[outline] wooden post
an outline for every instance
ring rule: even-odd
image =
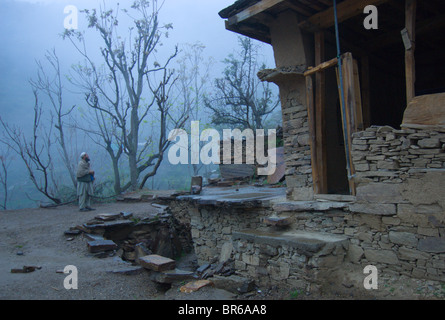
[[[407,105],[415,96],[415,80],[416,76],[415,67],[415,59],[414,55],[415,51],[415,35],[416,14],[417,0],[405,0],[405,27],[408,34],[409,39],[412,45],[406,49],[405,54],[406,83],[406,89]]]
[[[370,109],[370,80],[369,71],[370,73],[369,64],[369,56],[362,56],[360,61],[361,71],[361,87],[362,105],[363,123],[364,129],[368,128],[371,124]]]
[[[328,192],[327,181],[327,168],[326,127],[325,104],[326,100],[325,95],[326,78],[324,70],[316,73],[315,78],[315,113],[316,147],[318,174],[318,193],[326,194]],[[319,65],[324,61],[325,51],[324,32],[315,32],[315,64]]]
[[[355,91],[357,78],[354,75],[354,63],[351,53],[345,53],[342,57],[342,64],[343,82],[345,97],[344,96],[345,106],[341,105],[342,121],[344,130],[343,133],[345,142],[349,147],[348,153],[345,149],[345,155],[348,159],[349,165],[349,170],[348,174],[350,175],[348,178],[350,190],[352,195],[356,194],[355,182],[354,179],[355,169],[352,160],[352,133],[358,131],[357,105],[357,100]],[[340,81],[338,71],[337,74],[337,79],[340,89]],[[339,89],[339,96],[341,97],[341,91]],[[342,100],[340,97],[340,103]]]

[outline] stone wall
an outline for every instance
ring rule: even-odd
[[[415,277],[423,277],[440,280],[445,280],[445,129],[406,129],[398,130],[385,126],[383,127],[373,127],[353,135],[353,143],[352,147],[353,161],[356,170],[357,196],[356,202],[349,207],[352,214],[345,225],[345,233],[351,237],[350,257],[352,261],[358,262],[362,260],[384,264],[390,270]]]
[[[286,170],[287,198],[293,200],[305,200],[313,198],[312,178],[311,155],[309,140],[309,134],[308,115],[306,105],[302,102],[303,94],[300,89],[302,86],[296,83],[293,87],[290,83],[287,87],[283,84],[280,85],[280,92],[282,107],[283,128],[284,154],[286,166]]]
[[[176,214],[188,215],[194,249],[201,263],[219,260],[234,259],[237,273],[254,279],[259,284],[281,284],[300,288],[311,283],[318,284],[333,270],[346,274],[342,266],[350,265],[362,268],[370,264],[377,267],[380,274],[445,281],[445,130],[395,129],[386,126],[369,128],[354,135],[352,148],[354,165],[356,169],[357,197],[337,197],[340,201],[328,200],[292,201],[283,197],[264,206],[239,207],[186,204],[179,210],[172,210]],[[295,166],[288,167],[287,182],[307,174],[299,171],[307,159],[301,153],[309,157],[309,148],[303,145],[286,154],[288,164],[295,160]],[[344,238],[338,245],[310,252],[300,249],[305,242],[301,237],[301,232],[310,234],[317,239],[323,239],[330,236]],[[283,233],[270,234],[274,228],[265,224],[263,219],[271,216],[286,219],[287,225],[282,232],[294,234],[292,239],[281,240]],[[302,108],[294,106],[292,110],[282,111],[289,116],[284,121],[307,121]],[[295,135],[296,142],[306,134],[304,130],[296,132],[284,129],[285,143],[291,143],[291,135]],[[295,190],[302,188],[309,183],[309,178],[302,183],[303,187],[294,186]]]
[[[206,263],[219,260],[227,260],[231,257],[232,247],[232,233],[240,230],[253,228],[258,229],[262,227],[262,222],[265,217],[271,214],[271,208],[242,208],[205,205],[198,205],[188,201],[175,201],[170,204],[170,208],[174,216],[180,219],[184,225],[188,225],[192,238],[193,248],[200,264]],[[223,252],[228,252],[226,259],[223,257],[227,254]]]

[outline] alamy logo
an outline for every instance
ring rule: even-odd
[[[378,10],[376,6],[372,5],[367,5],[364,9],[364,14],[368,14],[368,15],[364,20],[363,24],[366,30],[376,29],[378,29]]]
[[[365,289],[369,290],[372,289],[378,289],[378,271],[376,267],[372,265],[368,265],[364,268],[363,273],[366,274],[370,274],[365,277],[363,284]]]
[[[265,129],[259,129],[256,130],[246,129],[242,131],[238,129],[223,129],[223,157],[222,162],[220,156],[220,135],[218,131],[214,129],[205,129],[200,134],[199,125],[199,121],[191,121],[191,137],[189,142],[189,137],[186,131],[182,129],[175,129],[169,132],[168,140],[175,143],[170,147],[168,154],[169,162],[174,165],[179,164],[199,164],[200,162],[204,164],[232,164],[232,136],[234,143],[234,164],[254,164],[255,162],[261,166],[258,169],[258,175],[270,175],[274,173],[276,168],[276,129],[269,129],[267,139],[267,156],[265,153]],[[243,161],[243,140],[245,140],[245,161]],[[208,142],[201,147],[200,142]]]
[[[69,290],[72,289],[78,289],[78,271],[76,266],[72,265],[68,265],[63,269],[64,274],[68,274],[65,278],[63,284],[65,289]]]
[[[74,30],[78,29],[78,10],[76,6],[72,5],[67,5],[64,9],[64,14],[67,15],[64,20],[64,28],[70,30]]]

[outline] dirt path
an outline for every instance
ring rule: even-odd
[[[64,231],[72,227],[86,222],[99,213],[114,213],[122,211],[132,212],[136,216],[143,216],[157,210],[148,203],[112,203],[96,205],[97,210],[90,212],[79,212],[75,206],[65,206],[53,209],[35,209],[0,212],[0,299],[83,299],[163,299],[164,295],[149,278],[149,272],[143,272],[133,275],[124,275],[111,272],[122,267],[126,266],[119,257],[112,257],[100,259],[92,256],[88,252],[86,245],[86,240],[82,235],[74,237],[73,241],[68,241]],[[64,280],[68,275],[56,272],[63,269],[68,265],[75,265],[78,271],[78,290],[72,289],[68,290],[64,288]],[[42,268],[29,273],[11,273],[11,269],[21,268],[25,266],[38,266]]]
[[[87,250],[86,240],[82,234],[69,241],[63,231],[92,219],[99,213],[107,213],[132,212],[136,218],[143,218],[156,212],[156,208],[145,202],[131,203],[118,202],[114,203],[95,205],[97,211],[87,212],[79,212],[76,206],[64,206],[53,209],[34,209],[0,212],[0,300],[14,299],[23,300],[63,300],[67,299],[80,300],[184,300],[213,300],[247,298],[242,296],[238,298],[226,291],[208,288],[186,296],[173,287],[168,291],[151,281],[149,272],[144,271],[129,275],[113,272],[120,269],[126,269],[132,265],[122,261],[119,256],[104,258],[93,257]],[[247,299],[270,299],[275,300],[288,299],[309,300],[322,298],[331,299],[445,299],[445,283],[434,281],[416,280],[397,277],[389,279],[382,278],[378,289],[370,295],[363,296],[342,286],[333,289],[332,294],[325,297],[307,296],[302,292],[281,292],[278,287],[265,294],[255,294]],[[58,272],[69,265],[76,266],[78,273],[78,290],[64,288],[64,280],[69,275]],[[38,266],[42,268],[29,273],[11,273],[11,269],[19,269],[25,266]]]

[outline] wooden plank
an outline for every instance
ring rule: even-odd
[[[348,19],[363,13],[364,8],[368,5],[378,5],[386,2],[390,0],[345,0],[337,5],[337,10],[338,22],[340,23]],[[300,27],[307,30],[312,31],[319,29],[325,29],[331,27],[335,24],[334,12],[333,5],[329,9],[325,10],[314,15],[299,24]]]
[[[362,106],[362,101],[361,97],[360,84],[358,66],[357,62],[354,58],[353,61],[353,83],[354,87],[355,105],[355,112],[356,120],[355,118],[356,126],[356,131],[355,132],[364,130],[364,124]]]
[[[322,63],[316,66],[317,67],[309,68],[304,74],[305,77],[309,76],[317,72],[319,72],[331,67],[335,66],[338,62],[338,60],[339,59],[335,58],[328,61]]]
[[[353,104],[356,102],[351,93],[354,89],[353,80],[353,66],[352,55],[349,53],[345,53],[342,58],[343,63],[342,63],[344,98],[345,104],[343,107],[342,93],[340,89],[340,81],[338,69],[336,67],[337,75],[337,81],[339,89],[339,93],[341,109],[342,125],[343,135],[345,143],[345,155],[348,159],[349,165],[348,179],[350,191],[352,195],[356,195],[356,186],[353,177],[355,172],[352,160],[351,145],[352,147],[352,133],[355,125],[354,116],[352,113],[354,109]],[[348,145],[348,150],[346,149],[346,145]]]
[[[318,162],[316,148],[316,141],[315,122],[315,118],[314,97],[313,82],[312,77],[308,76],[306,79],[306,96],[308,117],[308,121],[310,138],[311,162],[312,170],[313,184],[314,194],[319,194],[319,187]]]
[[[315,119],[316,141],[316,147],[318,170],[319,185],[318,190],[319,193],[328,193],[327,182],[327,164],[326,127],[325,104],[326,100],[325,98],[326,94],[325,90],[326,82],[326,78],[324,70],[316,73],[315,76]],[[325,51],[324,32],[318,32],[314,34],[315,46],[315,63],[318,65],[324,61]]]
[[[361,82],[360,80],[361,86],[362,107],[363,123],[364,129],[368,128],[371,124],[370,109],[370,80],[369,71],[370,73],[369,66],[369,56],[363,56],[360,61],[361,71]]]
[[[408,33],[409,38],[411,42],[411,48],[405,51],[406,89],[407,105],[415,96],[415,79],[416,75],[415,70],[415,60],[414,56],[415,48],[415,38],[416,34],[415,29],[417,0],[405,0],[405,27]]]
[[[277,5],[285,1],[286,0],[263,0],[249,7],[228,19],[228,25],[234,25],[246,20]]]

